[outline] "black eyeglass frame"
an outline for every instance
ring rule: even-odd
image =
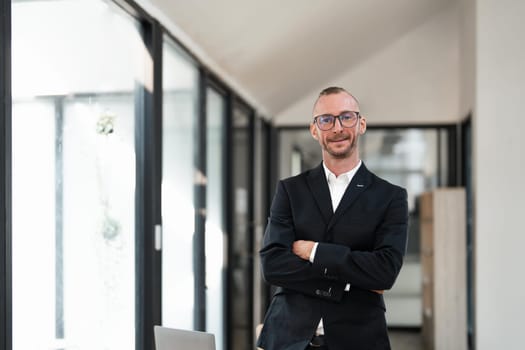
[[[360,118],[362,117],[359,111],[346,111],[340,114],[341,115],[336,116],[329,114],[325,114],[319,115],[314,117],[313,122],[315,124],[319,127],[319,129],[323,131],[327,131],[333,129],[335,125],[336,120],[339,120],[341,127],[346,128],[351,128],[355,126]],[[341,117],[346,115],[349,113],[354,113],[356,116],[354,123],[350,126],[344,126]],[[333,117],[333,119],[332,123],[330,127],[325,129],[319,124],[318,119],[321,117],[326,117],[328,116]]]

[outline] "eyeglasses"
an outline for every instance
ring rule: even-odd
[[[356,125],[357,121],[361,117],[359,112],[352,111],[344,112],[338,116],[330,115],[332,114],[319,115],[314,118],[314,123],[318,126],[321,131],[327,131],[333,128],[335,124],[336,119],[338,119],[342,127],[347,128],[351,128]]]

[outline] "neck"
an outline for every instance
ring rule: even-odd
[[[358,165],[360,160],[359,155],[356,153],[350,157],[346,158],[335,158],[325,154],[323,156],[323,161],[327,168],[333,173],[338,176],[351,170]]]

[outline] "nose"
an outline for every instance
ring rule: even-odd
[[[333,125],[332,131],[335,133],[342,132],[344,128],[343,129],[342,123],[340,118],[338,116],[334,122],[334,127]]]

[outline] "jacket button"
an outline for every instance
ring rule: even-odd
[[[315,289],[315,294],[318,295],[322,295],[322,291],[318,289],[316,291]]]

